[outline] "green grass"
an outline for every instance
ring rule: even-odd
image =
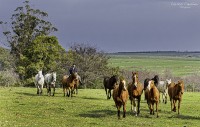
[[[117,67],[128,70],[139,70],[143,69],[144,70],[148,70],[157,72],[162,73],[166,70],[170,70],[174,76],[184,76],[193,74],[200,73],[200,58],[190,58],[182,56],[177,57],[167,56],[163,56],[137,55],[112,55],[109,61],[109,66]]]
[[[180,115],[176,115],[178,114],[170,111],[170,105],[169,100],[167,104],[160,103],[159,108],[159,118],[156,118],[156,116],[149,115],[149,111],[146,103],[144,100],[144,96],[142,96],[141,107],[141,113],[139,117],[135,117],[130,110],[130,101],[127,102],[127,117],[120,120],[118,120],[117,116],[117,112],[113,99],[107,100],[106,99],[105,91],[102,89],[83,89],[79,90],[79,94],[72,98],[63,97],[62,89],[57,89],[55,97],[49,97],[45,95],[41,96],[36,96],[36,88],[26,88],[20,87],[18,88],[15,87],[11,88],[0,88],[0,126],[3,127],[26,127],[24,126],[33,127],[67,127],[65,126],[74,127],[94,127],[98,126],[109,127],[127,127],[131,126],[144,127],[148,126],[155,127],[170,127],[174,126],[181,127],[185,126],[190,127],[194,127],[199,126],[200,122],[200,93],[184,93],[183,97],[183,101],[181,105]]]

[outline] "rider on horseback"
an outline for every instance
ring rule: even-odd
[[[77,73],[77,69],[75,64],[74,64],[70,67],[69,72],[70,76],[72,73]],[[81,79],[81,78],[78,74],[78,78],[81,85],[82,84]]]
[[[74,64],[70,67],[69,72],[70,76],[72,73],[77,73],[76,65]]]

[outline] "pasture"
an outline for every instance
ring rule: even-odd
[[[26,127],[24,126],[33,127],[54,127],[52,126],[65,127],[67,126],[72,127],[90,127],[88,126],[96,127],[100,126],[111,127],[127,127],[131,126],[144,127],[148,126],[155,127],[172,127],[194,127],[199,126],[200,122],[200,93],[193,93],[185,92],[183,95],[183,99],[180,110],[180,115],[174,112],[170,112],[170,108],[169,97],[167,104],[160,103],[159,108],[159,118],[156,118],[156,114],[155,116],[149,115],[149,111],[147,105],[145,100],[144,102],[144,92],[142,95],[140,116],[136,117],[132,114],[130,104],[130,100],[128,100],[127,105],[127,111],[126,118],[121,118],[119,121],[117,117],[117,112],[113,99],[107,100],[104,89],[80,89],[79,94],[74,96],[73,98],[63,97],[62,89],[58,88],[56,90],[55,97],[48,97],[46,94],[46,89],[43,90],[45,95],[41,96],[36,96],[36,88],[12,87],[5,88],[1,86],[0,91],[0,126],[3,127]]]
[[[115,54],[111,54],[110,57],[111,57],[109,60],[109,65],[115,67],[119,67],[120,69],[131,70],[148,70],[158,72],[161,74],[164,73],[165,70],[170,70],[174,76],[185,76],[193,74],[199,74],[200,72],[200,57],[199,59],[200,54],[192,53],[170,53],[166,54],[162,53],[129,53],[131,54],[124,53],[121,54],[117,53]]]

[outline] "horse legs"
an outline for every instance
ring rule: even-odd
[[[55,85],[53,85],[53,97],[55,94]]]
[[[122,107],[118,105],[117,107],[118,113],[118,119],[120,119],[120,107]]]
[[[173,108],[174,106],[173,111],[176,112],[176,101],[178,100],[173,100]]]
[[[123,118],[127,117],[126,116],[126,104],[124,104],[123,107]]]
[[[173,111],[172,108],[173,99],[171,98],[170,97],[171,107],[171,111]]]
[[[37,93],[39,96],[39,86],[37,86]]]
[[[131,97],[130,97],[131,105],[131,112],[132,110],[133,112],[137,117],[136,105],[135,100],[135,98]],[[134,108],[134,112],[133,110],[133,106]]]
[[[78,93],[78,85],[76,88],[76,96]]]
[[[63,87],[64,98],[66,95],[65,96],[66,91],[66,88]]]
[[[40,95],[42,95],[43,91],[43,85],[41,85],[40,88]]]
[[[51,87],[49,83],[48,86],[48,95],[51,96]]]
[[[107,95],[107,99],[110,99],[111,97],[111,89],[109,89]]]
[[[153,104],[150,103],[149,106],[151,116],[153,113]]]
[[[180,106],[181,100],[179,100],[178,103],[178,115],[180,113],[179,110],[180,110]]]
[[[159,117],[158,114],[158,102],[156,102],[156,106],[157,118]]]
[[[137,105],[138,109],[137,113],[139,116],[140,112],[140,105],[141,95],[138,99],[138,107]]]
[[[71,92],[70,88],[67,88],[66,93],[67,96],[70,97]]]
[[[152,105],[152,112],[154,116],[154,102]]]

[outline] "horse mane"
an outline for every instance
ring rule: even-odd
[[[71,83],[75,78],[76,80],[77,76],[75,73],[72,73],[68,78]]]
[[[146,89],[150,80],[151,79],[147,78],[144,80],[144,91]]]
[[[114,86],[115,82],[116,84],[118,80],[118,76],[117,75],[113,75],[109,80],[109,84],[112,86]]]
[[[155,81],[154,82],[154,83],[157,88],[159,81],[159,76],[157,75],[155,75],[154,78],[150,79]]]

